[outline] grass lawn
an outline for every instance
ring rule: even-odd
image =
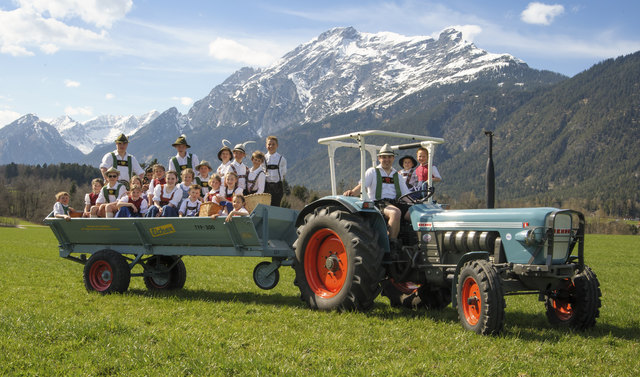
[[[352,376],[398,376],[405,375],[464,376],[536,376],[559,375],[601,376],[640,376],[640,285],[636,285],[640,272],[640,236],[588,235],[586,239],[586,261],[598,275],[603,293],[601,315],[595,328],[583,333],[551,328],[546,319],[543,304],[534,296],[508,296],[505,331],[500,337],[483,337],[462,329],[451,306],[439,312],[417,311],[391,308],[385,298],[379,297],[373,310],[367,313],[342,313],[310,311],[300,300],[292,268],[282,267],[280,285],[270,291],[262,291],[253,284],[252,269],[260,260],[255,258],[189,257],[184,259],[188,277],[184,290],[173,293],[148,293],[141,278],[133,278],[128,293],[105,296],[86,292],[82,279],[82,265],[59,258],[56,239],[48,228],[28,227],[24,229],[0,227],[0,269],[0,375],[178,376],[182,375],[261,376],[285,375]]]

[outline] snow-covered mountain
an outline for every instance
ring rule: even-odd
[[[287,126],[317,121],[332,115],[368,107],[383,109],[418,91],[435,86],[471,81],[483,75],[500,75],[509,70],[531,70],[526,64],[510,55],[489,53],[464,40],[461,32],[454,29],[444,30],[437,39],[422,36],[409,37],[387,32],[373,34],[357,32],[353,27],[331,29],[288,53],[271,67],[261,70],[244,68],[213,89],[208,96],[194,104],[188,115],[194,127],[248,126],[262,136]]]
[[[12,162],[28,164],[34,164],[68,162],[78,162],[83,158],[83,154],[77,149],[65,142],[55,127],[41,120],[36,116],[31,113],[20,118],[8,125],[0,129],[0,164],[7,164]]]
[[[132,135],[140,129],[150,123],[161,114],[154,110],[140,116],[135,116],[131,115],[127,116],[102,115],[82,123],[78,122],[67,116],[62,116],[47,122],[55,127],[67,142],[86,154],[90,153],[96,146],[107,143],[111,143],[122,133],[128,135]]]

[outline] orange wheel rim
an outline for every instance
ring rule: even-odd
[[[566,321],[571,319],[573,315],[573,311],[571,303],[567,300],[557,299],[553,299],[555,300],[551,300],[551,304],[557,317],[562,321]]]
[[[346,280],[348,268],[348,259],[346,250],[342,241],[334,231],[324,228],[315,232],[311,237],[305,249],[304,264],[304,268],[307,281],[312,291],[318,296],[324,298],[330,298],[338,294],[344,285]]]
[[[481,305],[482,305],[479,286],[473,277],[467,277],[463,283],[461,295],[463,312],[467,323],[473,326],[477,324],[480,318],[481,312]]]

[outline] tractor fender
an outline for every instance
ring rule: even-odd
[[[452,282],[451,297],[452,307],[455,309],[457,306],[457,283],[459,274],[461,269],[464,264],[470,261],[478,259],[482,259],[489,260],[489,253],[485,251],[475,251],[473,252],[469,252],[463,255],[461,259],[457,263],[457,264]]]
[[[363,203],[359,198],[339,195],[337,196],[329,196],[321,198],[307,205],[300,211],[295,224],[296,228],[304,224],[304,220],[307,215],[314,212],[318,208],[329,206],[338,206],[352,213],[357,213],[370,220],[375,233],[378,239],[377,242],[379,246],[385,253],[390,251],[389,242],[387,232],[387,226],[383,216],[377,208],[363,208]]]

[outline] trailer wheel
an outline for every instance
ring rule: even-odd
[[[253,273],[253,279],[255,284],[260,288],[264,290],[269,290],[274,288],[278,284],[279,280],[279,271],[277,268],[272,271],[271,264],[273,263],[264,261],[255,266]]]
[[[182,260],[174,256],[154,256],[146,262],[147,269],[152,272],[152,276],[145,276],[143,279],[148,290],[152,291],[175,290],[182,289],[186,281],[186,268]],[[176,263],[170,271],[169,268],[175,263]]]
[[[392,307],[404,307],[410,309],[416,309],[423,305],[419,292],[420,286],[412,282],[397,283],[391,277],[382,283],[382,296],[386,296],[389,300]]]
[[[482,335],[494,335],[500,333],[504,324],[504,314],[505,304],[503,290],[498,276],[495,270],[487,260],[474,260],[464,264],[460,272],[457,287],[457,302],[459,318],[463,327]]]
[[[122,293],[127,290],[130,282],[130,269],[125,258],[121,254],[111,250],[102,250],[93,254],[84,266],[83,275],[85,286],[88,292],[96,291],[102,294],[109,294],[115,292]]]
[[[547,317],[550,323],[554,326],[571,328],[575,330],[584,330],[594,326],[599,315],[599,309],[601,306],[601,294],[600,285],[595,273],[586,265],[583,271],[574,277],[572,281],[567,281],[567,288],[553,291],[545,297],[545,305]]]
[[[337,309],[341,311],[352,310],[364,311],[371,308],[375,299],[381,291],[380,282],[384,277],[385,272],[382,263],[383,252],[379,249],[369,221],[356,214],[352,214],[337,206],[319,208],[305,218],[305,223],[298,228],[298,238],[294,244],[295,252],[294,268],[296,275],[295,283],[300,289],[301,297],[312,309],[329,310]]]

